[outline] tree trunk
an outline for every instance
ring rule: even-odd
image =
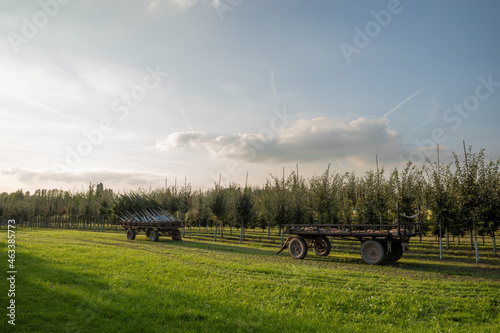
[[[218,240],[217,239],[217,230],[218,222],[218,218],[216,218],[215,226],[214,241]]]
[[[446,249],[449,249],[449,235],[448,228],[446,228]]]
[[[496,242],[495,236],[493,232],[492,240],[493,244],[493,253],[494,257],[497,257]]]
[[[240,234],[240,238],[239,242],[241,245],[243,238],[243,227],[244,229],[243,222],[243,217],[241,221]]]

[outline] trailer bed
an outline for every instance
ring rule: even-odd
[[[409,238],[418,235],[418,227],[414,223],[409,224],[404,224],[398,227],[398,225],[386,225],[358,224],[354,225],[350,224],[332,224],[328,225],[320,224],[301,224],[285,225],[285,233],[306,236],[313,236],[317,235],[321,236],[344,237],[351,237],[357,239],[367,237]]]
[[[291,256],[296,259],[303,259],[307,254],[308,247],[314,249],[315,254],[319,256],[328,256],[331,250],[331,239],[335,237],[351,239],[356,240],[361,242],[361,257],[366,263],[376,265],[381,264],[384,260],[395,261],[399,260],[402,256],[404,252],[409,250],[409,242],[410,238],[418,235],[422,236],[422,224],[421,220],[420,207],[418,207],[418,213],[412,216],[408,216],[399,212],[399,204],[397,204],[397,224],[289,224],[284,226],[283,234],[288,234],[289,236],[286,241],[282,241],[282,246],[278,254],[288,247]],[[404,216],[407,220],[403,223],[399,216]],[[407,222],[416,218],[418,222]]]
[[[184,222],[181,221],[175,218],[165,211],[161,209],[145,209],[139,212],[126,212],[121,215],[123,216],[118,216],[118,224],[126,230],[127,238],[131,240],[135,239],[136,234],[142,231],[146,232],[146,237],[153,241],[158,241],[160,235],[167,235],[171,236],[173,240],[177,240],[182,241],[181,234],[179,230],[184,227]]]

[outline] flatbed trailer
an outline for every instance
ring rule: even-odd
[[[328,256],[331,250],[331,243],[330,238],[336,237],[360,241],[361,245],[360,251],[362,259],[368,264],[376,265],[381,264],[384,260],[397,261],[402,257],[403,253],[409,250],[409,242],[410,238],[422,234],[422,225],[420,212],[413,216],[408,216],[399,213],[399,206],[398,204],[397,224],[379,224],[375,225],[371,224],[293,224],[285,225],[284,234],[288,234],[289,236],[280,249],[278,254],[288,247],[290,255],[296,259],[303,259],[307,254],[309,247],[313,249],[316,255],[321,256]],[[418,218],[418,222],[401,222],[400,215],[411,219]]]
[[[144,210],[138,213],[136,212],[131,213],[127,212],[122,216],[117,218],[119,219],[118,224],[126,230],[127,239],[134,240],[138,232],[145,231],[146,237],[155,242],[159,240],[159,236],[164,235],[171,236],[173,240],[182,241],[180,229],[184,227],[184,222],[176,219],[163,210]]]
[[[160,236],[166,235],[171,236],[173,240],[182,241],[181,234],[179,229],[183,228],[183,224],[181,221],[177,221],[181,224],[176,223],[160,222],[143,223],[120,221],[119,224],[126,229],[127,239],[131,240],[135,239],[137,233],[144,231],[147,237],[152,241],[158,241]]]

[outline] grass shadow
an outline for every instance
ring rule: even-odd
[[[224,299],[195,295],[195,291],[187,293],[168,288],[168,280],[163,284],[150,284],[137,282],[145,275],[138,269],[129,278],[130,285],[125,288],[123,283],[119,286],[115,286],[107,279],[97,274],[78,272],[56,267],[53,262],[38,256],[24,253],[22,263],[18,264],[18,274],[16,302],[17,307],[16,318],[16,328],[26,332],[63,332],[67,333],[90,332],[161,332],[169,331],[190,332],[210,331],[219,332],[254,331],[267,331],[266,326],[272,323],[277,324],[277,318],[268,313],[255,308],[229,302]],[[9,325],[4,319],[0,328],[3,332],[8,332]],[[287,328],[279,326],[268,331],[282,331]]]

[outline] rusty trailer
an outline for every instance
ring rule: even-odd
[[[397,224],[388,225],[384,224],[294,224],[285,225],[284,234],[288,234],[289,236],[280,249],[278,254],[288,247],[289,252],[292,257],[296,259],[303,259],[307,254],[308,248],[312,248],[317,256],[328,256],[331,250],[331,243],[330,239],[334,237],[355,240],[361,242],[360,254],[362,259],[368,264],[376,265],[380,264],[385,260],[397,262],[409,248],[409,242],[410,238],[418,235],[422,235],[422,226],[420,210],[416,215],[410,216],[399,213],[399,205],[397,205]],[[417,219],[417,222],[402,222],[400,216],[412,219]]]
[[[166,235],[171,236],[173,240],[182,241],[180,229],[184,227],[184,223],[181,221],[173,217],[168,213],[161,209],[145,209],[138,212],[126,212],[118,217],[118,224],[126,230],[127,239],[134,240],[137,233],[144,231],[147,238],[154,242],[158,241],[160,236]]]

